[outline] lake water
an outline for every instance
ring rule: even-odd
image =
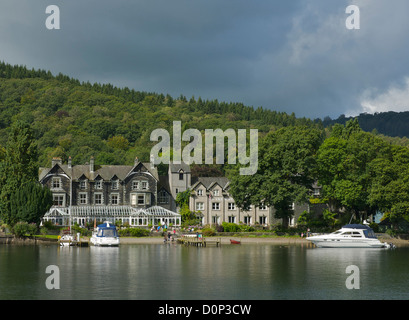
[[[0,245],[0,299],[94,299],[205,300],[209,299],[236,300],[305,299],[409,299],[409,248],[398,248],[394,250],[376,249],[324,249],[304,245],[248,244],[201,248],[172,244],[136,244],[134,245],[123,245],[117,248],[100,248],[96,247],[82,248],[63,248],[53,245],[22,246],[12,245]],[[57,273],[46,273],[46,268],[50,265],[56,265],[60,271],[59,289],[47,290],[46,283],[47,278]],[[352,274],[346,273],[346,268],[351,265],[359,267],[359,289],[347,289],[346,279],[351,275],[358,276],[356,272]]]

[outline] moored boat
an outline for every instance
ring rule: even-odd
[[[107,221],[102,224],[97,226],[97,230],[95,231],[94,232],[90,240],[93,245],[98,246],[119,246],[120,242],[118,234],[116,228],[117,227],[110,222]]]
[[[230,239],[230,243],[233,244],[241,244],[241,241]]]
[[[340,229],[330,234],[311,236],[306,238],[318,247],[329,248],[388,248],[392,246],[387,243],[382,243],[376,236],[373,230],[369,227],[365,225],[357,224],[349,224],[344,226]]]

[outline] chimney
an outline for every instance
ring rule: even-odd
[[[72,160],[71,156],[69,156],[68,161],[68,168],[71,169],[72,167]]]
[[[59,157],[53,157],[52,160],[52,167],[53,167],[58,163],[60,165],[62,165],[62,159]]]
[[[94,158],[95,157],[91,156],[90,163],[90,172],[93,173],[94,171]]]

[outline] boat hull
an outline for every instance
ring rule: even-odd
[[[96,237],[92,237],[91,239],[91,243],[95,246],[108,247],[112,247],[119,246],[120,243],[119,238],[114,238]]]
[[[375,239],[373,241],[368,239],[367,241],[357,240],[341,239],[343,240],[337,239],[313,239],[313,237],[309,238],[306,238],[318,247],[327,248],[384,248],[385,244]]]
[[[230,243],[233,244],[241,244],[241,242],[236,240],[230,240]]]

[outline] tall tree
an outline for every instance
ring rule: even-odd
[[[50,208],[52,206],[53,200],[51,191],[47,187],[43,187],[40,183],[36,182],[28,182],[15,192],[11,194],[10,199],[10,210],[11,216],[16,218],[17,221],[22,221],[39,225],[41,219],[44,215]]]
[[[320,130],[302,126],[303,127],[290,126],[268,134],[265,138],[261,140],[258,152],[259,166],[257,173],[251,176],[240,176],[237,168],[228,175],[231,181],[230,187],[230,191],[235,200],[236,204],[243,210],[248,210],[251,205],[260,206],[265,205],[275,207],[275,218],[283,218],[284,224],[294,214],[291,208],[292,202],[301,203],[306,201],[309,197],[314,179],[313,173],[315,168],[315,156],[322,140],[322,133]]]
[[[0,162],[0,209],[1,217],[6,224],[13,225],[18,221],[17,217],[12,215],[10,203],[11,195],[28,183],[38,181],[37,148],[30,125],[24,122],[18,121],[12,124],[12,125],[5,151],[4,160]]]
[[[333,130],[332,135],[324,141],[319,150],[317,156],[317,160],[318,168],[317,172],[319,183],[322,187],[324,197],[328,198],[331,211],[342,209],[346,209],[361,218],[365,215],[370,215],[376,213],[376,207],[369,200],[369,196],[373,183],[377,180],[376,175],[371,173],[371,165],[383,157],[385,160],[389,152],[389,146],[381,139],[369,133],[362,131],[359,126],[357,120],[349,120],[345,126],[340,125],[336,125]]]

